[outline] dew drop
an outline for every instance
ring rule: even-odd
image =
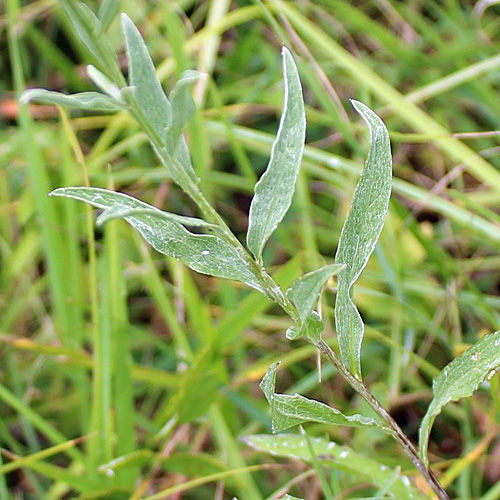
[[[113,470],[111,469],[107,469],[106,471],[106,475],[109,477],[113,477],[115,474]]]
[[[488,381],[491,380],[492,377],[496,374],[496,370],[491,370],[488,375],[487,378]]]
[[[346,458],[348,454],[348,452],[344,450],[345,451],[342,451],[339,455],[340,458]]]
[[[476,353],[473,353],[471,357],[473,361],[478,361],[479,357],[479,353],[478,352],[474,352]]]
[[[494,344],[497,348],[500,344],[500,338],[496,340]]]
[[[204,256],[208,256],[210,253],[210,251],[205,249],[206,250],[204,250],[200,253]]]

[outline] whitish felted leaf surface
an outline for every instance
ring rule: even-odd
[[[313,400],[308,399],[298,394],[293,395],[279,394],[275,393],[276,373],[279,363],[274,363],[267,371],[260,385],[263,392],[271,407],[272,423],[273,432],[279,432],[299,424],[306,422],[314,422],[355,427],[359,427],[370,426],[385,429],[380,423],[370,418],[359,415],[346,416],[339,411],[323,403]]]
[[[360,354],[364,331],[364,324],[351,296],[351,288],[366,265],[380,235],[388,208],[391,189],[392,163],[388,131],[380,118],[363,103],[352,101],[354,107],[368,125],[370,132],[370,148],[367,160],[357,185],[348,215],[343,227],[335,260],[348,266],[345,270],[338,275],[338,288],[335,307],[335,319],[339,342],[341,358],[345,365],[357,376],[361,378]]]
[[[123,104],[123,108],[125,108],[125,104],[122,99],[121,92],[118,86],[114,83],[95,67],[92,65],[87,65],[87,74],[94,84],[103,92],[121,104]]]
[[[101,31],[104,32],[106,31],[114,19],[118,14],[120,10],[121,4],[121,0],[103,0],[99,7],[98,13],[98,17],[101,27]]]
[[[166,140],[167,149],[179,162],[184,170],[191,173],[194,179],[195,176],[186,142],[183,135],[183,131],[194,114],[196,110],[194,101],[191,94],[191,86],[199,79],[206,76],[202,73],[192,70],[188,70],[183,72],[170,94],[170,100],[172,112],[172,119],[170,124],[166,131]]]
[[[290,207],[300,166],[304,146],[306,125],[305,115],[301,84],[296,66],[289,50],[284,47],[282,51],[283,68],[285,87],[285,104],[276,139],[272,147],[270,160],[266,170],[256,185],[255,190],[255,195],[252,201],[249,214],[249,226],[247,236],[247,246],[257,259],[261,262],[262,252],[265,244],[283,218]]]
[[[99,188],[74,187],[57,189],[50,194],[57,196],[63,196],[85,201],[98,208],[105,209],[116,206],[131,209],[145,209],[149,212],[123,218],[140,232],[145,239],[149,243],[159,252],[178,259],[193,270],[204,274],[241,281],[258,290],[262,291],[249,266],[238,254],[235,249],[216,236],[194,234],[188,231],[179,223],[164,215],[162,211],[130,196]],[[152,212],[159,212],[159,216],[154,216]]]
[[[345,269],[345,265],[341,264],[336,264],[332,265],[328,265],[299,277],[291,286],[287,291],[287,295],[292,301],[296,307],[301,319],[305,320],[313,310],[317,303],[321,292],[327,281],[333,276]]]
[[[157,132],[162,133],[170,123],[171,115],[171,106],[156,75],[155,68],[146,46],[139,31],[127,15],[122,13],[121,18],[126,44],[126,48],[129,67],[129,83],[133,90],[133,94],[143,113]]]
[[[84,92],[70,95],[66,95],[58,92],[41,89],[32,89],[24,92],[22,96],[21,101],[26,103],[31,101],[35,101],[47,104],[56,105],[88,110],[115,112],[124,108],[120,103],[108,96],[97,92]]]
[[[395,470],[362,455],[355,453],[351,448],[318,438],[309,438],[316,457],[323,464],[350,473],[361,482],[367,482],[380,487],[385,487],[395,474]],[[306,462],[312,462],[312,460],[307,441],[304,437],[290,434],[280,435],[252,435],[241,438],[245,443],[255,449],[276,456],[302,460]],[[389,486],[388,493],[399,500],[428,500],[428,498],[417,490],[406,475],[398,478]]]
[[[157,218],[162,218],[179,223],[186,226],[203,227],[211,229],[217,228],[214,225],[207,222],[202,219],[183,216],[155,209],[147,208],[130,208],[119,205],[115,205],[106,209],[97,217],[96,222],[97,225],[102,225],[112,219],[123,218],[130,216],[145,215],[150,215]]]
[[[434,397],[421,424],[419,435],[420,454],[424,463],[428,464],[427,449],[431,428],[436,417],[447,403],[471,396],[473,393],[486,378],[493,375],[500,365],[500,331],[484,336],[480,341],[446,366],[433,382],[433,389]]]
[[[177,161],[180,167],[197,183],[197,178],[191,163],[189,154],[182,138],[178,143],[182,145],[175,151],[167,141],[165,135],[168,128],[183,118],[173,117],[172,107],[164,92],[160,82],[157,78],[154,65],[147,48],[137,28],[126,15],[122,13],[122,21],[126,44],[129,67],[129,81],[130,87],[122,90],[122,94],[126,96],[132,94],[140,109],[140,116],[134,113],[135,118],[147,129],[152,130],[165,142],[166,153],[171,157],[171,161]],[[181,186],[185,186],[181,176],[177,174],[175,168],[168,168],[174,180]],[[181,80],[181,87],[189,82],[189,77]],[[158,155],[162,157],[161,151],[157,151],[157,146],[152,145]],[[177,115],[181,113],[185,120],[184,111],[176,110]]]

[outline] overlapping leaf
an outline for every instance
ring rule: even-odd
[[[83,92],[70,95],[66,95],[59,92],[51,91],[43,89],[31,89],[23,93],[22,98],[23,102],[35,101],[55,105],[65,106],[79,109],[114,112],[124,109],[124,106],[109,96],[96,92]]]
[[[330,466],[352,474],[359,482],[366,481],[379,487],[385,487],[395,476],[393,469],[363,455],[357,454],[350,447],[338,445],[320,438],[310,438],[314,453],[319,461],[326,466]],[[302,436],[287,434],[281,435],[252,435],[242,438],[245,443],[254,449],[276,456],[302,460],[306,462],[313,462],[307,441]],[[421,493],[411,482],[407,476],[396,478],[388,488],[388,493],[398,500],[425,500],[429,498]]]
[[[124,219],[140,232],[145,239],[149,243],[159,252],[178,259],[192,269],[201,273],[243,282],[256,289],[262,291],[259,284],[251,270],[249,265],[238,253],[234,248],[226,243],[217,236],[191,233],[181,224],[158,209],[139,200],[124,194],[98,188],[74,187],[57,189],[50,194],[85,201],[98,208],[105,209],[116,207],[120,210],[138,209],[146,211],[124,216]]]
[[[304,146],[306,125],[305,115],[301,84],[296,66],[289,50],[284,47],[282,53],[285,88],[285,104],[276,139],[272,148],[270,160],[266,170],[255,187],[255,195],[252,201],[249,214],[249,226],[247,236],[247,246],[257,260],[261,261],[263,248],[269,238],[283,218],[290,207],[300,166]]]
[[[295,281],[287,291],[287,296],[293,303],[297,309],[301,322],[300,327],[296,326],[290,327],[287,331],[287,338],[294,339],[303,335],[312,343],[318,341],[323,330],[323,325],[319,316],[314,310],[322,290],[329,278],[337,274],[346,267],[341,264],[335,264],[322,267],[299,278]]]
[[[419,436],[421,457],[424,463],[428,463],[427,451],[429,438],[433,422],[447,403],[471,396],[473,393],[486,378],[494,374],[496,369],[500,366],[500,330],[484,337],[472,347],[447,365],[434,381],[433,386],[434,397],[421,424]]]
[[[274,363],[267,371],[260,385],[271,407],[273,432],[279,432],[299,424],[306,422],[314,422],[355,427],[364,427],[368,426],[386,429],[380,423],[370,418],[359,415],[346,416],[336,409],[332,408],[325,404],[314,400],[309,399],[297,394],[293,395],[279,394],[275,393],[276,374],[279,363]]]
[[[342,362],[356,375],[361,378],[360,354],[364,331],[364,324],[351,296],[351,288],[366,265],[380,235],[388,208],[391,189],[392,163],[389,137],[386,127],[380,118],[364,104],[352,100],[353,105],[369,127],[370,133],[370,148],[367,160],[356,188],[348,216],[343,227],[336,256],[336,262],[346,264],[347,268],[338,275],[338,288],[335,309],[335,319]]]

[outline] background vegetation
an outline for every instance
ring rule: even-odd
[[[311,500],[324,497],[316,470],[298,460],[271,457],[248,447],[240,438],[249,434],[270,433],[269,407],[257,385],[270,364],[281,359],[279,392],[297,392],[332,404],[348,414],[366,407],[330,366],[318,367],[314,346],[284,339],[289,321],[261,295],[235,283],[199,275],[154,252],[121,220],[94,231],[92,210],[76,202],[46,197],[53,188],[69,185],[110,186],[178,214],[197,215],[181,191],[171,183],[132,120],[126,116],[60,112],[54,107],[32,105],[27,112],[16,104],[16,93],[28,85],[72,92],[93,89],[83,69],[91,61],[56,0],[10,1],[0,5],[0,447],[0,498],[95,498],[278,499],[286,492]],[[381,240],[354,292],[367,326],[362,361],[366,382],[413,439],[432,395],[431,380],[447,362],[484,334],[499,329],[500,237],[499,107],[500,73],[500,7],[484,2],[408,0],[266,2],[234,0],[142,2],[123,0],[120,6],[140,28],[167,90],[184,69],[194,68],[211,75],[193,90],[199,110],[187,133],[192,154],[204,191],[237,234],[244,235],[253,185],[266,164],[282,104],[280,46],[285,43],[296,56],[304,88],[308,119],[307,142],[303,167],[292,209],[273,237],[265,253],[266,265],[284,287],[299,275],[333,259],[340,232],[368,146],[366,130],[347,99],[360,99],[382,116],[391,134],[394,158],[394,194]],[[437,472],[453,497],[500,499],[499,382],[496,374],[472,399],[448,406],[436,422],[429,451]],[[309,425],[306,432],[349,445],[355,452],[413,475],[411,464],[394,442],[377,431],[319,426]],[[326,473],[334,498],[369,497],[378,491],[360,471],[331,466]],[[323,315],[331,321],[324,339],[336,349],[336,338],[331,326],[334,294],[324,294]],[[123,51],[119,22],[113,21],[110,33],[117,49]]]

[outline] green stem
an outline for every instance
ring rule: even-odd
[[[394,436],[401,444],[405,452],[436,494],[440,500],[449,500],[449,496],[439,482],[433,471],[424,465],[419,456],[413,444],[385,408],[379,402],[365,385],[349,371],[326,342],[322,339],[315,345],[342,375],[356,392],[361,395],[372,408],[389,426]]]

